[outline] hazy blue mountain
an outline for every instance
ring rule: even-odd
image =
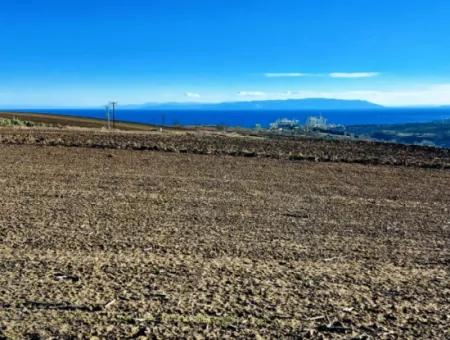
[[[191,103],[163,103],[165,104],[150,103],[139,105],[129,105],[120,107],[123,109],[137,109],[160,110],[334,110],[345,109],[349,110],[364,109],[371,109],[384,108],[381,106],[367,101],[359,100],[346,100],[332,99],[313,98],[309,99],[270,100],[256,101],[228,102],[213,104]]]

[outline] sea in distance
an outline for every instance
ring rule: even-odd
[[[123,109],[118,106],[115,117],[117,121],[132,122],[157,125],[208,126],[220,126],[253,128],[257,123],[266,128],[273,122],[281,118],[295,119],[303,124],[309,116],[317,116],[322,115],[330,124],[353,125],[370,125],[416,123],[429,122],[450,119],[450,107],[440,108],[390,108],[363,110],[305,110],[291,111],[275,110],[271,111],[257,110],[232,111],[186,110],[171,110]],[[34,113],[44,113],[91,118],[105,119],[105,109],[47,109],[31,109],[13,110]]]

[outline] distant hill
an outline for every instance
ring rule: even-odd
[[[137,109],[160,110],[338,110],[345,109],[349,110],[364,109],[371,109],[384,108],[381,106],[367,101],[359,100],[345,100],[333,99],[312,98],[308,99],[269,100],[257,101],[227,102],[214,104],[192,103],[163,103],[165,104],[150,103],[139,105],[129,105],[120,107],[123,109]]]

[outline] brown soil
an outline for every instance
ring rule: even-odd
[[[448,338],[450,318],[449,252],[450,238],[450,174],[448,170],[418,168],[425,165],[448,166],[448,154],[443,150],[374,144],[316,141],[278,141],[218,136],[105,133],[82,131],[2,129],[0,136],[0,338],[55,338],[206,337],[273,338],[296,337],[331,338]],[[320,160],[327,154],[333,162],[291,161],[289,156],[299,155],[300,150]],[[360,159],[403,165],[399,166],[355,164]],[[167,152],[115,149],[120,148],[149,150],[155,144]],[[229,155],[260,156],[256,157],[237,157]]]
[[[0,144],[19,144],[61,146],[158,151],[212,155],[224,155],[267,158],[329,162],[396,165],[430,168],[450,169],[450,149],[443,149],[418,146],[346,140],[333,140],[306,138],[289,139],[239,135],[235,133],[199,130],[165,130],[161,133],[157,131],[145,132],[104,131],[93,129],[65,129],[33,128],[29,129],[2,128],[0,136]]]
[[[0,112],[0,118],[4,118],[11,119],[16,118],[22,120],[51,126],[68,127],[68,126],[90,128],[101,128],[106,127],[106,121],[98,119],[86,118],[71,116],[58,115],[42,113],[9,112]],[[120,122],[116,122],[115,127],[120,130],[141,131],[149,131],[156,130],[157,127],[143,124]]]

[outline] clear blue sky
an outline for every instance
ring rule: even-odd
[[[0,10],[0,106],[19,106],[100,105],[113,98],[125,103],[180,101],[216,101],[316,97],[359,98],[390,105],[450,104],[450,0],[179,0],[39,1],[14,0],[2,2]]]

